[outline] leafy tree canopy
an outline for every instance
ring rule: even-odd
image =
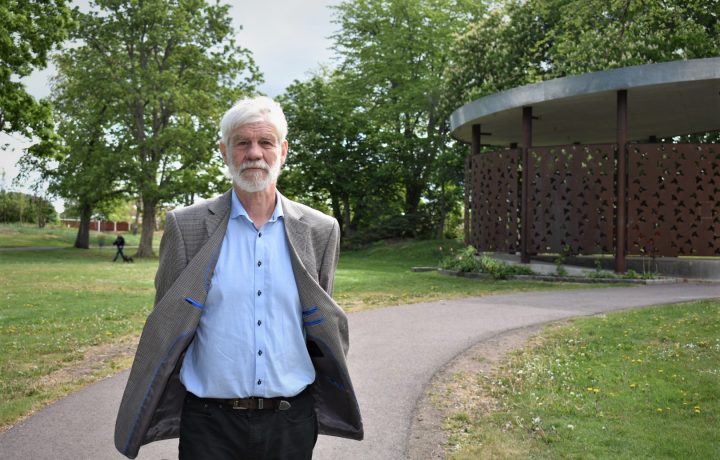
[[[14,132],[30,137],[39,130],[46,129],[51,112],[48,102],[38,102],[28,93],[19,79],[30,75],[33,70],[45,68],[47,61],[48,53],[66,38],[68,31],[72,26],[71,13],[65,0],[34,1],[30,0],[11,0],[0,3],[0,80],[0,132]]]
[[[668,0],[660,2],[647,2],[639,0],[510,0],[488,11],[455,41],[446,76],[448,83],[458,91],[450,105],[458,106],[484,95],[525,84],[571,75],[626,66],[685,59],[720,56],[720,0]]]
[[[192,201],[196,194],[208,194],[228,186],[220,172],[221,162],[217,153],[217,128],[220,115],[241,95],[253,92],[261,77],[248,50],[236,44],[227,5],[209,4],[204,0],[98,0],[90,3],[90,13],[77,13],[78,28],[73,36],[80,45],[66,50],[58,58],[59,73],[53,98],[58,106],[59,131],[63,138],[64,149],[54,149],[56,158],[75,166],[87,187],[70,179],[58,168],[54,173],[58,179],[58,190],[81,191],[83,196],[62,195],[97,207],[105,198],[97,194],[102,183],[105,190],[130,193],[141,198],[143,225],[138,256],[151,256],[156,212],[164,203]],[[53,155],[47,146],[45,156]]]

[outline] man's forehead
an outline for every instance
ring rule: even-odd
[[[236,127],[231,132],[230,138],[247,137],[270,137],[277,140],[278,138],[277,131],[274,125],[265,121],[258,122],[248,123]]]

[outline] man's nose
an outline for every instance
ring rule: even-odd
[[[251,142],[247,151],[247,158],[253,160],[255,160],[263,158],[263,155],[261,146],[257,143],[253,142]]]

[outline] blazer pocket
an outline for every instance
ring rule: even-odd
[[[193,299],[189,297],[186,297],[184,300],[188,303],[197,308],[201,310],[205,309],[204,308],[204,305]]]

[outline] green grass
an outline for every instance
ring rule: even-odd
[[[153,282],[158,260],[136,260],[134,264],[112,263],[113,248],[82,250],[61,248],[48,251],[0,251],[0,351],[0,395],[0,427],[13,423],[19,417],[93,380],[97,375],[84,375],[78,380],[54,378],[59,372],[79,365],[94,355],[107,354],[107,347],[122,341],[131,342],[137,337],[152,305],[154,294]],[[392,305],[491,293],[537,289],[576,288],[558,284],[499,281],[491,282],[444,276],[433,273],[412,273],[411,266],[434,266],[450,246],[459,247],[459,242],[427,242],[380,243],[364,250],[342,253],[337,273],[335,295],[339,303],[349,311]],[[45,246],[45,233],[20,227],[17,232],[29,246]],[[103,376],[128,362],[109,360],[97,371]],[[2,226],[7,234],[12,226]]]
[[[459,241],[440,241],[379,242],[365,249],[341,254],[336,279],[334,297],[345,310],[350,312],[370,308],[472,296],[479,296],[505,292],[518,292],[536,290],[569,289],[599,287],[585,284],[512,281],[475,280],[466,278],[442,275],[435,272],[411,272],[413,266],[437,266],[439,261],[452,250],[456,251],[463,246]]]
[[[29,224],[0,224],[0,248],[23,247],[70,247],[74,245],[77,233],[77,229],[53,225],[49,225],[44,228],[39,228],[35,225]],[[112,241],[116,238],[116,233],[90,231],[90,246],[103,246],[112,248]],[[135,246],[139,244],[140,236],[127,232],[122,232],[128,246]],[[152,240],[156,251],[159,246],[159,235]]]
[[[506,367],[490,378],[475,377],[474,384],[494,399],[497,410],[488,415],[455,414],[447,420],[451,443],[461,447],[451,458],[598,458],[629,459],[720,458],[720,300],[709,300],[612,314],[597,318],[578,319],[567,325],[551,328],[542,333],[533,346],[512,355]]]
[[[112,251],[95,249],[88,250],[58,249],[50,251],[22,251],[0,252],[0,350],[0,392],[3,396],[0,405],[0,426],[10,423],[18,417],[75,388],[75,385],[64,383],[61,388],[43,384],[43,378],[71,364],[83,360],[88,349],[139,332],[150,309],[154,290],[153,282],[157,260],[137,260],[135,264],[111,263]]]

